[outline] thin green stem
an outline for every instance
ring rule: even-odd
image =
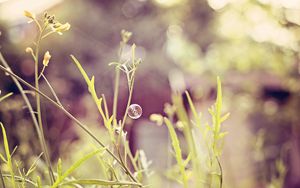
[[[7,94],[2,97],[0,97],[0,102],[4,100],[14,94],[11,92]]]
[[[131,86],[129,88],[129,94],[128,98],[125,112],[123,118],[121,126],[120,133],[118,137],[118,145],[120,144],[120,140],[121,138],[122,132],[124,128],[128,113],[129,107],[130,106],[133,92],[134,78],[134,76],[131,81]]]
[[[41,106],[40,95],[39,96],[37,92],[36,94],[36,107],[38,119],[38,123],[40,128],[43,139],[42,138],[43,143],[45,146],[45,152],[44,150],[47,165],[49,170],[49,174],[51,183],[52,183],[55,181],[55,177],[54,177],[50,159],[49,154],[47,147],[46,140],[45,142],[44,134],[42,118]],[[39,50],[40,44],[42,37],[42,35],[47,26],[46,24],[40,31],[36,42],[35,55],[35,87],[38,91],[39,89]]]
[[[33,19],[36,24],[37,25],[40,32],[42,31],[42,28],[40,24],[37,19]]]
[[[134,182],[138,182],[138,181],[133,175],[126,165],[123,165],[120,159],[102,143],[87,127],[87,126],[82,123],[69,112],[62,106],[53,100],[45,94],[27,82],[15,74],[9,69],[7,69],[4,67],[0,65],[0,69],[2,70],[16,79],[28,87],[33,90],[37,93],[42,96],[52,104],[59,109],[67,116],[72,120],[87,134],[98,144],[105,149],[108,153],[110,155],[120,164],[122,168],[125,172]]]
[[[116,66],[115,74],[116,72],[115,77],[114,93],[113,104],[113,116],[116,120],[115,122],[119,121],[117,119],[117,109],[118,101],[119,85],[120,75],[120,71]],[[119,53],[118,51],[118,56],[119,62],[121,61],[121,57],[123,52],[124,43],[122,41],[120,44]]]
[[[117,109],[118,101],[119,85],[120,75],[120,71],[117,67],[116,69],[115,82],[114,91],[113,106],[113,116],[117,121]]]
[[[46,67],[47,66],[43,66],[43,67],[38,77],[38,81],[40,79],[43,74]]]
[[[49,88],[53,96],[58,104],[62,106],[62,104],[59,99],[54,90],[47,78],[46,78],[44,74],[41,74],[41,75],[45,81]]]
[[[44,39],[50,35],[54,33],[55,33],[55,31],[51,31],[41,37],[41,39]]]

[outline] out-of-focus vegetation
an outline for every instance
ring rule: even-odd
[[[124,45],[123,55],[118,57],[119,41],[119,34],[122,29],[131,30],[134,34],[131,40],[137,44],[135,56],[144,60],[136,74],[135,85],[131,100],[143,108],[143,117],[133,121],[129,119],[125,128],[130,142],[129,148],[134,152],[143,149],[148,159],[153,161],[150,169],[157,171],[152,177],[157,179],[158,174],[169,177],[165,170],[172,166],[168,151],[173,144],[167,142],[167,127],[157,127],[147,120],[151,114],[160,114],[167,115],[173,106],[164,104],[172,102],[172,93],[183,93],[183,102],[189,114],[194,114],[183,91],[188,90],[194,102],[196,111],[204,111],[212,104],[216,94],[215,81],[216,75],[220,76],[224,86],[223,106],[226,111],[231,111],[231,116],[223,128],[230,133],[224,139],[224,151],[222,159],[224,187],[299,187],[300,143],[298,110],[300,105],[299,92],[299,39],[300,1],[294,0],[163,0],[81,1],[77,0],[53,1],[0,1],[0,38],[1,52],[7,60],[13,71],[30,83],[34,83],[35,63],[24,51],[36,37],[36,29],[34,24],[27,24],[27,20],[22,15],[23,9],[42,14],[46,10],[50,13],[55,13],[58,18],[68,21],[72,26],[71,32],[64,33],[62,37],[58,35],[50,35],[41,46],[40,60],[44,58],[45,51],[49,50],[52,57],[44,73],[54,89],[60,101],[68,110],[82,121],[87,123],[94,134],[104,137],[101,120],[98,119],[97,109],[88,95],[85,84],[71,62],[69,55],[74,54],[81,62],[88,75],[95,75],[95,88],[99,96],[102,92],[106,97],[109,114],[115,114],[117,119],[122,119],[127,105],[128,82],[125,74],[120,75],[118,108],[114,110],[114,67],[107,66],[110,61],[123,62],[131,57],[131,45]],[[30,115],[17,88],[9,77],[2,73],[0,79],[2,95],[13,91],[14,95],[0,102],[0,119],[5,126],[11,150],[18,145],[14,157],[19,161],[23,161],[25,167],[29,168],[40,152],[40,145],[32,126]],[[41,107],[45,136],[49,146],[49,160],[55,163],[60,155],[65,166],[71,166],[81,153],[87,153],[94,147],[84,141],[86,137],[74,127],[72,122],[55,108],[42,98]],[[97,178],[98,171],[92,160],[85,163],[89,168],[80,168],[82,176],[91,174]],[[47,82],[41,80],[39,88],[51,97],[53,93],[48,88]],[[34,92],[28,91],[28,99],[35,101]],[[202,113],[202,119],[209,119],[209,113]],[[184,136],[179,132],[179,142],[186,146],[181,140]],[[183,146],[183,156],[187,154]],[[177,120],[177,114],[172,123]]]

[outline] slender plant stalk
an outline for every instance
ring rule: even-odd
[[[39,60],[39,47],[41,40],[42,33],[44,29],[42,29],[39,33],[39,35],[36,43],[35,58],[34,57],[35,65],[35,86],[39,91],[39,72],[38,68]],[[41,114],[40,97],[37,93],[36,93],[36,103],[38,118],[38,122],[42,133],[44,136],[43,131],[42,121]]]
[[[69,112],[62,106],[53,100],[45,94],[27,82],[15,74],[9,69],[7,69],[4,67],[0,65],[0,69],[2,70],[22,83],[28,87],[33,90],[37,93],[42,96],[52,104],[59,109],[67,116],[71,119],[86,133],[98,144],[105,149],[108,153],[110,155],[120,164],[122,168],[125,172],[133,181],[138,183],[138,181],[133,175],[129,169],[126,165],[123,165],[122,161],[95,136],[87,127],[87,126],[82,123]]]
[[[34,58],[35,64],[35,86],[39,91],[39,51],[40,43],[42,38],[42,34],[47,26],[46,24],[40,31],[36,42],[35,54]],[[42,141],[44,142],[45,148],[47,148],[46,146],[47,146],[44,135],[43,125],[42,118],[41,105],[40,98],[40,94],[39,96],[37,92],[36,95],[36,108],[37,112],[38,122],[41,132],[42,137],[43,137]],[[49,169],[49,173],[51,184],[55,181],[55,177],[54,177],[51,163],[49,155],[48,149],[46,149],[45,152],[45,156],[47,156],[47,165]]]
[[[21,85],[19,81],[15,77],[11,76],[12,79],[18,88],[26,105],[28,108],[34,125],[37,132],[39,141],[43,151],[44,154],[45,152],[45,160],[48,166],[49,174],[50,177],[54,177],[52,168],[50,164],[50,159],[44,137],[41,131],[37,120],[33,110],[32,106]],[[8,64],[4,58],[1,52],[0,53],[0,60],[4,66],[5,67],[1,66],[1,68],[3,68],[6,70],[11,70],[10,66]]]
[[[119,89],[120,73],[120,68],[119,70],[116,66],[115,75],[115,81],[114,90],[113,107],[113,116],[116,120],[115,122],[119,121],[117,119],[117,113],[118,97]],[[123,40],[120,44],[120,46],[118,54],[119,58],[118,57],[120,63],[121,60],[121,58],[123,51],[124,44]]]
[[[120,75],[120,71],[117,67],[116,69],[115,80],[114,92],[113,105],[113,116],[117,121],[117,109],[118,101],[119,85]]]
[[[121,136],[123,134],[121,134],[124,129],[125,123],[127,118],[129,107],[130,106],[133,92],[134,78],[133,78],[129,86],[129,94],[128,98],[125,112],[123,118],[121,125],[120,133],[118,137],[118,143],[117,141],[118,146],[120,144]]]
[[[59,99],[54,90],[47,78],[43,75],[45,74],[41,74],[41,75],[45,81],[49,88],[53,96],[58,104],[62,106],[62,104]]]

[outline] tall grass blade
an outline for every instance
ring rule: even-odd
[[[165,118],[164,117],[164,121],[168,128],[172,143],[172,146],[175,152],[175,156],[180,169],[180,170],[182,177],[182,181],[185,188],[188,188],[188,182],[187,175],[186,175],[184,162],[182,156],[182,154],[179,141],[177,135],[173,126],[169,119]]]

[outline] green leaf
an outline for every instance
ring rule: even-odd
[[[11,155],[9,149],[8,139],[7,138],[5,129],[2,123],[0,121],[1,129],[2,127],[3,141],[4,147],[6,155],[7,163],[11,177],[11,182],[14,188],[16,188],[15,180],[14,176],[15,177],[13,169],[13,167],[11,159]]]
[[[182,158],[182,154],[179,141],[177,135],[173,126],[169,119],[165,118],[164,117],[164,121],[168,128],[172,143],[172,146],[175,152],[175,154],[176,160],[180,168],[180,170],[182,177],[182,181],[184,185],[184,187],[188,187],[187,181],[188,183],[187,177],[185,171],[185,167],[184,162]]]
[[[60,157],[58,160],[57,166],[57,170],[58,180],[62,175],[62,161]]]
[[[37,176],[37,186],[38,188],[42,188],[41,180],[40,176]]]
[[[0,157],[3,162],[7,163],[7,161],[1,153],[0,156]]]
[[[196,122],[196,124],[199,128],[200,126],[200,117],[197,112],[194,105],[189,93],[187,92],[189,91],[185,91],[185,93],[187,97],[189,105],[191,109],[193,115]]]
[[[72,55],[71,56],[71,57],[73,61],[77,67],[84,78],[88,86],[89,84],[90,86],[90,80],[84,69],[82,67],[79,61]]]
[[[231,113],[227,113],[221,117],[220,121],[221,123],[225,121],[229,118],[230,114]]]
[[[221,114],[222,104],[222,91],[221,82],[219,77],[217,77],[217,95],[216,104],[216,108],[217,116]]]
[[[221,132],[220,134],[219,132],[218,139],[221,139],[225,137],[228,133],[229,132]]]
[[[75,170],[84,162],[92,157],[101,151],[103,150],[97,150],[92,152],[88,154],[87,154],[83,157],[74,163],[61,177],[57,179],[53,185],[52,184],[51,188],[55,188],[59,186],[61,182]]]
[[[89,91],[97,107],[99,112],[103,119],[104,120],[106,120],[106,118],[102,108],[102,98],[98,98],[95,88],[95,78],[93,75],[91,79],[90,79],[78,60],[72,55],[71,56],[71,57],[73,61],[77,67],[84,78],[88,87],[88,91]]]

